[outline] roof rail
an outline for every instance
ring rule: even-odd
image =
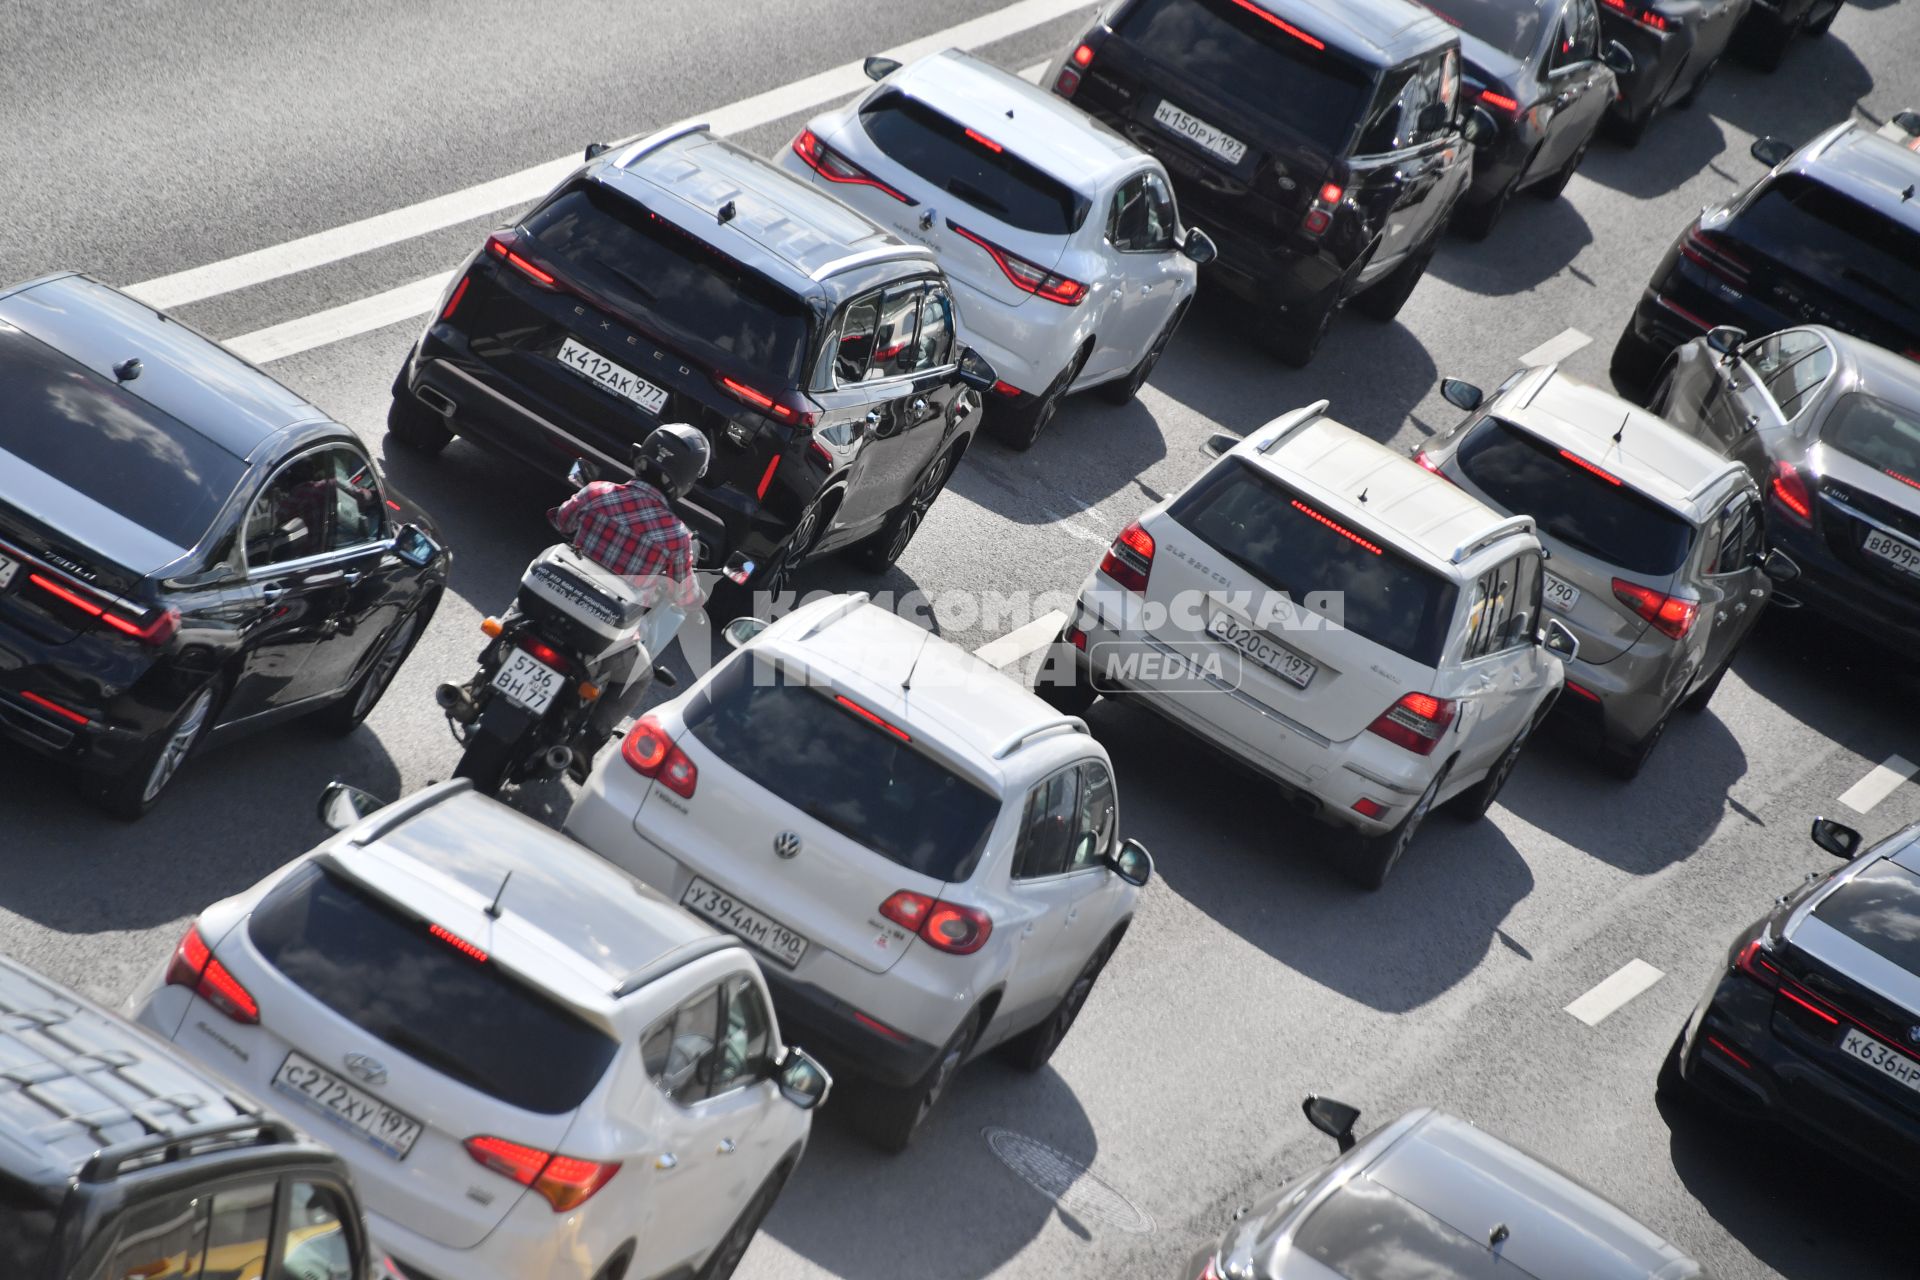
[[[188,1148],[223,1147],[227,1149],[252,1145],[292,1144],[298,1140],[296,1134],[286,1122],[254,1111],[237,1117],[196,1125],[172,1134],[158,1133],[104,1148],[94,1153],[80,1170],[79,1179],[85,1182],[104,1182],[116,1177],[130,1165],[143,1163],[158,1154],[160,1163],[174,1162],[194,1152]],[[239,1100],[229,1097],[229,1101],[241,1106]]]
[[[829,626],[847,616],[869,602],[870,596],[865,592],[853,592],[833,607],[827,610],[817,619],[796,639],[804,641],[814,636]]]
[[[1273,433],[1257,447],[1256,451],[1265,455],[1295,431],[1321,415],[1326,411],[1330,403],[1327,399],[1322,399],[1303,408],[1295,410],[1277,419]]]
[[[683,123],[660,130],[639,139],[626,149],[613,163],[617,168],[624,169],[648,153],[689,134],[708,131],[710,126],[706,121]]]
[[[350,843],[362,847],[382,838],[401,824],[458,793],[473,790],[469,779],[459,778],[431,785],[398,800],[377,811],[357,833]]]
[[[1745,471],[1745,465],[1729,458],[1720,470],[1709,475],[1688,491],[1686,496],[1690,500],[1701,498],[1713,487],[1725,481],[1730,474]]]
[[[1533,517],[1526,515],[1514,515],[1502,520],[1490,529],[1458,547],[1450,557],[1451,563],[1458,565],[1474,553],[1492,544],[1515,534],[1527,532],[1534,527]]]
[[[716,931],[713,935],[696,939],[673,949],[645,965],[633,971],[614,988],[612,994],[617,999],[631,994],[668,973],[707,956],[732,947],[743,945],[736,935]]]
[[[997,760],[1005,758],[1030,740],[1064,729],[1083,734],[1089,733],[1086,723],[1077,716],[1061,715],[1049,718],[1034,726],[1013,735],[994,750],[991,757]]]
[[[934,257],[932,250],[924,246],[902,242],[891,245],[886,245],[859,250],[828,262],[811,271],[809,277],[813,282],[820,282],[834,275],[875,262],[895,260],[909,260]]]

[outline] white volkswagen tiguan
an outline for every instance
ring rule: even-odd
[[[1138,843],[1120,840],[1118,799],[1109,757],[1083,726],[963,650],[853,594],[812,602],[770,625],[742,618],[727,631],[744,645],[679,697],[654,709],[595,770],[566,821],[567,832],[693,911],[744,937],[759,950],[783,1024],[838,1071],[866,1078],[848,1106],[866,1136],[889,1151],[905,1148],[963,1060],[997,1045],[1028,1070],[1039,1070],[1063,1038],[1128,924],[1152,861]]]

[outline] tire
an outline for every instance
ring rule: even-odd
[[[1449,768],[1443,768],[1416,802],[1412,811],[1393,829],[1378,836],[1360,838],[1342,864],[1343,873],[1358,886],[1375,892],[1383,886],[1430,811]]]
[[[1637,118],[1624,112],[1610,112],[1604,117],[1603,125],[1609,138],[1617,144],[1629,149],[1636,147],[1644,138],[1650,124],[1658,110],[1657,106],[1650,106]]]
[[[1705,711],[1737,655],[1738,649],[1737,644],[1734,651],[1729,653],[1726,659],[1708,680],[1687,696],[1680,704],[1681,708],[1690,714],[1698,714]]]
[[[1317,352],[1330,326],[1339,298],[1336,286],[1311,304],[1307,311],[1298,316],[1271,314],[1267,316],[1263,342],[1270,354],[1285,364],[1297,368],[1307,367]]]
[[[904,1087],[871,1086],[857,1111],[856,1124],[865,1138],[884,1151],[895,1154],[905,1151],[957,1073],[979,1035],[979,1017],[977,1009],[966,1016],[926,1074],[912,1084]]]
[[[1779,68],[1793,33],[1793,28],[1783,25],[1756,8],[1736,32],[1732,43],[1737,56],[1752,69],[1762,73],[1771,73]]]
[[[1665,353],[1654,349],[1634,334],[1630,325],[1622,332],[1610,359],[1609,372],[1615,387],[1621,396],[1638,405],[1644,405],[1648,398],[1647,392],[1656,372],[1664,361]]]
[[[1514,184],[1510,184],[1490,200],[1471,205],[1463,200],[1457,206],[1450,220],[1451,229],[1469,241],[1478,242],[1485,240],[1504,213],[1514,193]]]
[[[1669,708],[1655,725],[1643,737],[1628,743],[1603,742],[1601,750],[1602,762],[1610,773],[1626,782],[1637,777],[1661,740],[1671,720],[1673,708]]]
[[[1147,382],[1165,349],[1184,317],[1190,303],[1188,298],[1179,304],[1138,364],[1123,378],[1103,383],[1095,390],[1106,402],[1117,406],[1123,406],[1132,402]]]
[[[495,795],[503,784],[512,764],[515,744],[477,727],[468,739],[465,750],[452,775],[470,780],[475,791],[485,795]]]
[[[1002,1056],[1017,1069],[1028,1074],[1037,1073],[1045,1066],[1076,1020],[1113,951],[1113,941],[1109,940],[1102,943],[1045,1021],[1009,1040],[1001,1049]]]
[[[790,1173],[790,1166],[783,1164],[760,1187],[697,1274],[697,1280],[730,1280],[765,1218],[769,1213]]]
[[[194,691],[167,725],[147,743],[129,767],[103,784],[96,797],[100,809],[125,822],[140,819],[156,805],[213,723],[219,700],[217,685],[210,682]]]
[[[430,601],[402,616],[379,643],[379,651],[367,669],[348,691],[313,717],[314,723],[327,732],[340,736],[351,734],[374,709],[418,641],[437,602]]]
[[[1056,415],[1059,406],[1090,352],[1090,344],[1082,348],[1042,394],[1020,405],[989,405],[986,412],[985,429],[1008,447],[1023,452],[1031,448]]]
[[[850,558],[862,569],[874,574],[885,573],[897,563],[949,478],[957,460],[957,450],[949,449],[934,460],[920,478],[906,499],[888,515],[878,531],[861,542],[851,553]]]
[[[1545,719],[1552,704],[1550,700],[1509,744],[1484,779],[1465,792],[1449,801],[1448,807],[1451,814],[1463,821],[1471,822],[1483,819],[1498,797],[1531,735]]]
[[[751,610],[755,593],[777,596],[790,585],[794,574],[810,552],[820,533],[822,503],[816,499],[804,512],[774,557],[761,567],[747,584],[737,584],[722,576],[717,580],[708,597],[707,608],[710,618],[717,624],[745,615]]]
[[[387,421],[388,433],[403,446],[420,455],[430,457],[438,455],[454,439],[454,433],[447,428],[442,417],[428,409],[409,393],[402,391],[396,393],[391,401]]]
[[[1062,638],[1053,642],[1053,652],[1041,668],[1034,687],[1035,694],[1054,709],[1066,715],[1082,715],[1091,707],[1099,695],[1088,674],[1081,671],[1076,658],[1071,657],[1071,646]],[[1063,683],[1042,679],[1049,670],[1063,674],[1071,673],[1069,682]]]
[[[1818,18],[1814,18],[1814,10],[1810,8],[1801,25],[1801,31],[1809,37],[1818,38],[1827,34],[1842,8],[1845,0],[1833,0],[1831,7]]]
[[[1416,251],[1415,256],[1403,263],[1386,277],[1357,296],[1354,306],[1371,319],[1381,323],[1388,323],[1395,319],[1422,278],[1437,248],[1437,237],[1430,239],[1426,246]]]
[[[1710,80],[1718,69],[1720,59],[1716,57],[1695,79],[1685,94],[1675,101],[1674,106],[1679,109],[1688,109],[1694,105],[1704,87]]]
[[[1563,166],[1547,179],[1528,189],[1528,194],[1544,202],[1551,202],[1561,197],[1586,155],[1591,138],[1580,145]]]

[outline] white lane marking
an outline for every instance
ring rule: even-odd
[[[1067,619],[1065,611],[1053,610],[976,649],[974,655],[995,668],[1004,668],[1036,651],[1056,638]]]
[[[1023,69],[1017,73],[1020,77],[1037,86],[1041,83],[1041,78],[1049,64],[1042,62]]]
[[[1889,757],[1838,798],[1839,802],[1863,814],[1867,813],[1919,770],[1920,766],[1896,754]]]
[[[1663,978],[1663,972],[1640,959],[1635,958],[1565,1007],[1565,1011],[1589,1027],[1595,1026]]]
[[[254,363],[266,363],[423,315],[434,307],[454,273],[444,272],[371,296],[227,340],[223,345]]]
[[[175,307],[238,290],[413,238],[537,199],[582,162],[578,152],[475,186],[284,243],[129,286],[127,292],[157,309]],[[861,62],[851,62],[689,118],[708,122],[717,135],[736,133],[794,115],[832,99],[854,95],[868,84]],[[890,50],[884,55],[906,63],[949,47],[972,48],[1001,40],[1091,6],[1092,0],[1019,0],[1000,9]]]
[[[1590,343],[1592,338],[1576,329],[1569,328],[1519,357],[1520,363],[1526,367],[1537,367],[1560,362]]]

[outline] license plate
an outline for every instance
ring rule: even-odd
[[[1572,584],[1549,573],[1544,576],[1543,600],[1546,606],[1560,612],[1569,612],[1577,603],[1581,596],[1581,591]]]
[[[1179,135],[1232,164],[1238,164],[1248,152],[1246,144],[1163,99],[1156,107],[1153,113],[1154,120],[1168,130]]]
[[[4,555],[0,555],[0,590],[5,590],[11,583],[18,569],[18,562]]]
[[[1208,634],[1236,649],[1297,687],[1305,688],[1318,671],[1316,664],[1273,641],[1262,632],[1241,622],[1224,612],[1216,612],[1209,618],[1206,628]]]
[[[804,955],[809,945],[808,940],[751,906],[697,876],[682,895],[682,905],[759,948],[787,967],[793,968]]]
[[[515,703],[536,714],[543,714],[566,681],[564,675],[542,663],[523,650],[511,649],[491,682],[493,688]]]
[[[422,1132],[422,1124],[297,1053],[290,1053],[273,1078],[274,1089],[298,1099],[343,1127],[352,1130],[377,1149],[397,1160],[405,1159]]]
[[[1870,530],[1862,547],[1867,552],[1891,563],[1896,567],[1911,575],[1920,576],[1920,548],[1877,530]],[[0,585],[4,585],[5,571],[0,567]]]
[[[570,338],[563,341],[557,358],[569,368],[614,393],[628,399],[650,413],[657,415],[666,407],[668,392]]]
[[[1909,1089],[1920,1094],[1920,1063],[1892,1049],[1878,1040],[1856,1029],[1849,1028],[1840,1045],[1842,1051],[1870,1066]]]

